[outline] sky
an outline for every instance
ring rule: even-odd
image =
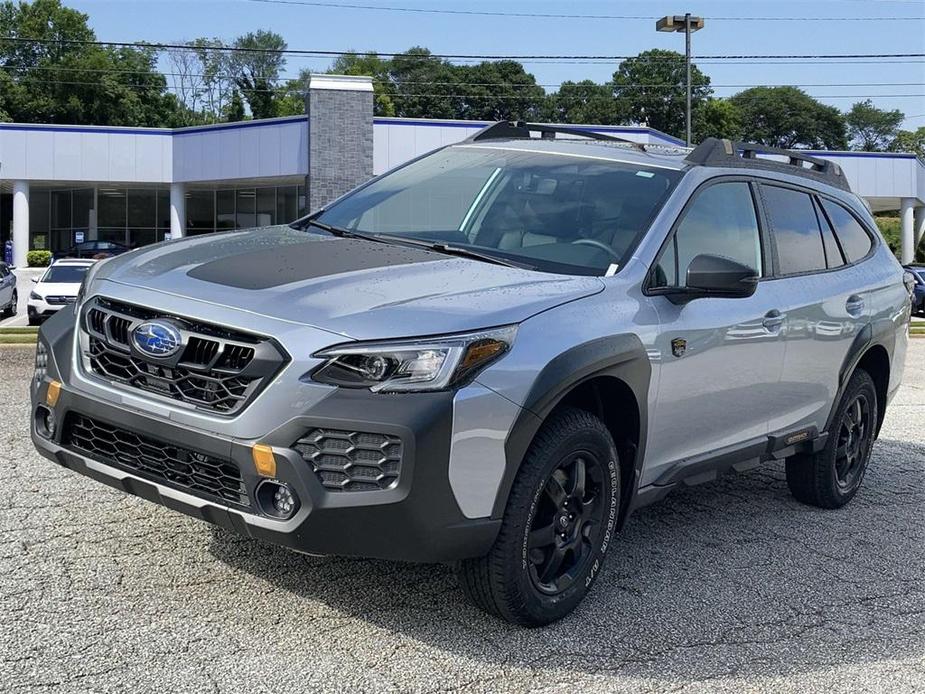
[[[901,110],[907,117],[902,127],[911,130],[925,125],[925,59],[838,62],[776,61],[710,61],[697,55],[896,53],[925,53],[925,0],[499,0],[325,0],[331,5],[355,4],[378,8],[438,9],[506,13],[616,15],[643,19],[557,18],[447,14],[291,4],[256,0],[64,0],[65,4],[87,14],[99,40],[123,41],[176,42],[204,36],[228,40],[256,29],[270,29],[282,35],[292,49],[399,52],[418,44],[438,54],[544,55],[631,55],[654,48],[684,51],[684,35],[655,32],[655,17],[688,12],[705,18],[705,28],[692,36],[694,61],[710,76],[716,96],[728,96],[750,86],[794,84],[825,103],[847,110],[854,102],[869,98],[880,108]],[[618,62],[585,63],[573,61],[521,61],[549,92],[564,80],[609,80]],[[324,72],[331,60],[289,55],[285,72],[294,77],[302,67]]]

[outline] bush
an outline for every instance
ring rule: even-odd
[[[893,216],[876,216],[875,219],[880,231],[890,248],[899,260],[901,258],[901,221],[899,217]],[[920,242],[915,252],[915,258],[916,262],[925,262],[925,242]]]
[[[44,267],[50,264],[52,257],[52,253],[47,250],[32,250],[27,253],[27,263],[29,267]]]

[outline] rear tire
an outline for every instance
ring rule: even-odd
[[[529,449],[513,484],[498,537],[486,557],[462,561],[457,567],[458,579],[468,598],[481,609],[518,625],[534,627],[551,623],[569,614],[589,591],[600,572],[606,552],[613,539],[620,501],[620,471],[617,451],[608,429],[597,417],[583,410],[569,408],[554,414],[541,428]]]
[[[802,454],[793,456],[786,461],[786,476],[789,489],[797,500],[808,505],[830,509],[839,508],[847,503],[855,496],[865,474],[875,437],[878,418],[878,405],[876,391],[873,381],[866,371],[858,369],[852,376],[838,406],[825,447],[815,454]]]

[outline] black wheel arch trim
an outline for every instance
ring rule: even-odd
[[[879,319],[866,324],[856,336],[844,359],[839,372],[838,388],[826,421],[825,432],[829,431],[836,413],[838,406],[851,378],[864,356],[875,346],[881,346],[887,351],[888,359],[892,360],[895,346],[895,324],[887,319]],[[882,423],[886,403],[880,403],[880,412],[878,417],[877,434]]]
[[[609,377],[620,381],[630,389],[636,399],[639,418],[639,442],[617,441],[618,452],[623,459],[631,462],[633,474],[624,480],[618,527],[622,527],[632,498],[637,490],[644,455],[648,421],[647,403],[651,377],[651,367],[646,349],[636,334],[622,334],[599,338],[577,345],[555,357],[542,369],[533,383],[505,443],[506,468],[494,502],[491,518],[502,518],[512,485],[528,448],[545,420],[570,392],[584,383],[599,377]]]

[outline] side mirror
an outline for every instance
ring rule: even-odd
[[[688,266],[686,281],[687,294],[696,297],[713,297],[742,298],[752,296],[756,290],[759,277],[756,270],[748,266],[724,257],[703,254],[695,257]]]
[[[32,277],[31,280],[32,283],[36,283],[36,285],[39,281],[39,277]]]

